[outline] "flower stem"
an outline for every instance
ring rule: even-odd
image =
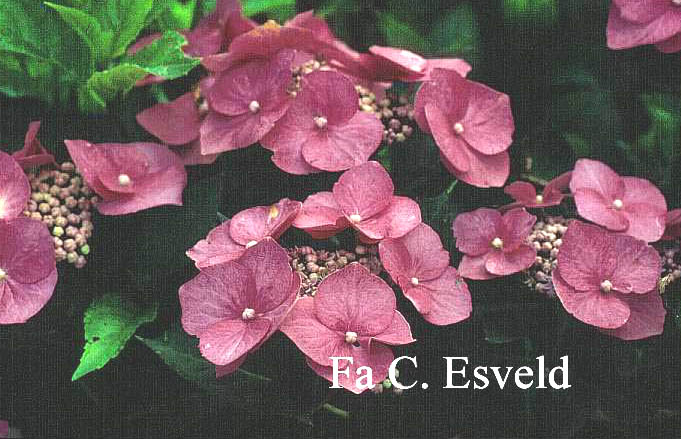
[[[329,403],[325,403],[320,407],[322,408],[328,412],[334,415],[344,419],[348,419],[350,415],[347,411],[341,409]]]
[[[536,184],[540,186],[546,186],[548,183],[548,181],[532,175],[528,174],[521,174],[521,178],[530,182]]]
[[[457,185],[458,181],[456,178],[448,187],[445,192],[446,196],[450,196],[456,185]]]

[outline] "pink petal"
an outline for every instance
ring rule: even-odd
[[[42,280],[55,270],[54,243],[53,238],[47,228],[42,222],[21,216],[16,218],[4,221],[0,219],[0,267],[10,280],[23,284],[31,284]]]
[[[273,128],[278,117],[262,112],[254,114],[249,112],[236,116],[226,116],[210,111],[204,120],[200,130],[201,154],[213,154],[247,147],[259,141]]]
[[[193,260],[198,268],[200,269],[237,259],[243,254],[245,247],[239,244],[232,239],[230,235],[230,221],[227,220],[210,231],[206,239],[201,240],[186,252],[187,256]]]
[[[303,116],[308,116],[304,123],[311,128],[315,129],[313,117],[322,116],[326,118],[329,125],[342,125],[353,117],[358,110],[358,96],[353,83],[349,78],[340,73],[332,71],[316,71],[304,76],[302,89],[299,93],[291,110]]]
[[[618,328],[625,324],[629,318],[630,314],[630,310],[628,304],[615,293],[602,293],[598,290],[578,291],[573,288],[562,279],[559,269],[553,269],[552,278],[556,292],[565,309],[576,318],[587,324],[606,329],[611,329]]]
[[[396,305],[396,300],[394,292],[382,279],[372,274],[363,266],[357,263],[352,263],[346,267],[331,274],[320,283],[314,302],[316,318],[328,328],[342,332],[353,331],[362,336],[374,336],[382,332],[390,325]]]
[[[418,310],[422,313],[425,320],[436,325],[448,325],[460,322],[468,318],[472,311],[472,303],[471,296],[466,283],[454,267],[448,267],[440,277],[424,282],[419,286],[405,291],[405,296],[412,301]],[[429,297],[429,307],[425,310],[419,306],[418,296],[414,296],[413,292],[418,289],[422,290]]]
[[[573,191],[575,203],[580,216],[595,223],[605,227],[610,230],[623,232],[627,230],[630,224],[626,215],[622,212],[615,210],[613,206],[613,202],[606,199],[598,192],[591,189],[579,189]]]
[[[374,79],[393,81],[413,81],[420,80],[424,77],[428,64],[427,60],[420,56],[410,51],[393,47],[371,46],[368,51],[376,57],[374,68],[378,77]]]
[[[349,223],[341,211],[332,192],[319,192],[308,197],[303,204],[302,210],[294,220],[293,226],[304,230],[316,239],[323,239],[332,236],[348,227]]]
[[[182,310],[182,323],[185,331],[192,335],[199,336],[212,325],[224,320],[241,319],[243,311],[247,308],[252,308],[256,291],[255,279],[248,268],[236,262],[229,262],[222,264],[204,268],[196,277],[181,286],[179,290],[179,297]]]
[[[261,313],[266,313],[274,309],[298,293],[300,280],[299,275],[293,271],[289,263],[288,253],[271,238],[265,238],[257,244],[247,249],[237,262],[242,265],[249,268],[251,273],[255,280],[256,293],[247,306]]]
[[[137,121],[143,128],[166,144],[173,145],[182,145],[191,142],[199,137],[199,132],[201,120],[193,92],[188,92],[173,101],[166,103],[159,103],[137,114]]]
[[[461,136],[472,148],[485,155],[495,155],[507,150],[512,142],[512,136],[515,129],[508,95],[496,91],[482,84],[467,80],[467,86],[469,90],[468,105],[465,115],[460,122],[464,129]],[[458,122],[456,119],[451,122]]]
[[[681,209],[675,209],[668,212],[666,218],[665,232],[662,239],[667,240],[672,240],[677,238],[681,236]]]
[[[220,154],[209,154],[205,155],[201,154],[201,149],[200,140],[196,138],[191,144],[172,147],[171,150],[178,155],[185,166],[206,165],[214,163]]]
[[[443,69],[452,70],[458,73],[460,76],[465,77],[472,69],[471,65],[466,62],[465,60],[456,58],[443,58],[439,59],[427,59],[426,73],[422,80],[427,81],[431,79],[431,72],[435,69]]]
[[[33,283],[22,283],[9,278],[0,283],[0,324],[12,324],[25,323],[27,320],[35,315],[42,309],[52,296],[58,279],[58,272],[55,267],[45,278]]]
[[[668,5],[672,8],[670,13],[660,9],[662,2],[657,2],[653,4],[641,3],[641,8],[631,9],[635,2],[631,2],[627,7],[620,7],[613,5],[610,10],[607,28],[607,44],[612,49],[622,49],[660,42],[670,39],[681,30],[679,23],[681,12],[673,9],[670,1]],[[657,8],[652,5],[656,4]]]
[[[319,169],[332,172],[342,171],[361,164],[367,162],[369,158],[379,147],[383,137],[383,125],[374,115],[358,110],[353,117],[345,123],[328,127],[327,131],[317,132],[307,138],[302,148],[302,155],[308,164]]]
[[[526,207],[536,203],[536,188],[530,183],[522,181],[516,181],[504,187],[504,193],[510,196],[515,200],[521,203]]]
[[[284,198],[275,204],[268,206],[259,206],[247,209],[236,214],[230,221],[230,236],[238,243],[245,246],[253,242],[257,242],[265,237],[270,236],[276,239],[290,227],[295,218],[302,208],[302,203]]]
[[[35,121],[30,123],[25,137],[23,149],[12,154],[12,156],[19,164],[24,169],[55,163],[54,156],[46,150],[37,138],[37,134],[39,130],[41,123],[40,121]]]
[[[333,194],[338,205],[346,216],[359,215],[360,221],[372,217],[387,208],[392,201],[394,186],[388,173],[378,162],[372,161],[352,168],[343,173],[333,187]]]
[[[562,279],[573,288],[584,291],[594,289],[599,289],[601,282],[611,275],[617,264],[618,255],[612,248],[612,242],[607,231],[597,226],[585,224],[577,220],[570,222],[567,230],[562,239],[563,242],[557,257]]]
[[[504,252],[513,251],[519,246],[526,242],[529,235],[537,219],[534,215],[529,214],[525,209],[520,208],[516,208],[509,211],[504,214],[497,229],[497,233],[502,240]]]
[[[421,214],[419,204],[407,197],[393,196],[390,203],[386,209],[371,217],[358,223],[353,223],[353,226],[366,237],[372,240],[380,240],[386,238],[398,238],[403,236],[408,233],[421,223]]]
[[[587,159],[579,159],[576,163],[570,182],[570,189],[575,196],[577,191],[590,190],[600,195],[610,208],[614,200],[618,199],[622,200],[625,193],[625,188],[623,180],[610,167],[599,161]]]
[[[221,366],[216,366],[216,378],[220,378],[227,375],[231,374],[237,371],[239,368],[245,361],[247,357],[247,353],[238,359],[228,364]]]
[[[414,100],[414,117],[421,130],[427,133],[431,133],[431,128],[425,114],[425,106],[431,104],[440,109],[447,120],[451,121],[451,125],[461,120],[465,114],[468,103],[468,90],[466,79],[455,71],[435,68],[430,74],[431,80],[423,83],[416,94]],[[452,96],[456,98],[443,98]]]
[[[664,197],[658,188],[647,180],[634,177],[622,177],[625,188],[625,193],[622,200],[624,206],[622,210],[629,221],[629,226],[625,233],[636,238],[649,242],[653,242],[659,240],[664,233],[666,220],[667,205]]]
[[[14,158],[0,150],[0,220],[18,217],[26,209],[31,193],[31,188],[28,178],[21,167]]]
[[[310,165],[305,159],[302,153],[303,146],[313,134],[307,126],[293,122],[297,116],[294,112],[288,111],[260,141],[262,146],[274,152],[272,159],[273,163],[282,170],[288,173],[299,175],[305,175],[313,173],[320,172],[321,170]]]
[[[644,295],[623,297],[623,300],[628,304],[631,313],[626,323],[618,328],[610,330],[601,330],[605,333],[624,340],[638,340],[662,334],[664,328],[664,324],[666,312],[660,294],[655,290]]]
[[[491,273],[485,268],[485,264],[487,257],[486,253],[480,256],[474,256],[464,255],[458,267],[458,272],[461,277],[474,280],[486,280],[493,279],[500,276],[498,276]]]
[[[372,337],[372,342],[375,341],[390,345],[399,345],[408,344],[416,341],[412,336],[410,325],[404,317],[399,311],[395,311],[393,317],[392,321],[388,327],[379,334]]]
[[[491,248],[491,242],[496,236],[496,230],[502,219],[502,215],[497,210],[486,208],[479,208],[474,211],[464,213],[457,215],[452,225],[453,234],[456,239],[456,246],[461,252],[471,256],[478,256],[487,253]]]
[[[239,318],[232,320],[223,320],[216,323],[205,329],[200,335],[199,349],[204,357],[211,362],[218,365],[226,365],[234,362],[246,354],[263,339],[268,332],[270,327],[270,323],[267,319],[258,318],[248,321]]]
[[[677,52],[681,50],[681,32],[666,40],[656,43],[657,49],[664,53],[672,53]]]
[[[495,250],[491,251],[487,254],[487,258],[485,262],[485,269],[490,273],[501,276],[505,276],[519,272],[529,268],[534,264],[537,254],[536,250],[528,245],[524,244],[509,253],[501,250]]]
[[[468,147],[466,151],[469,155],[468,159],[470,168],[467,172],[460,171],[441,153],[441,158],[447,170],[458,178],[458,179],[474,186],[485,188],[488,187],[501,187],[505,184],[510,172],[510,159],[507,151],[491,156],[482,154]]]
[[[662,262],[659,253],[652,247],[644,242],[628,236],[613,235],[611,239],[612,255],[617,261],[614,271],[609,279],[618,292],[627,293],[631,292],[640,294],[644,294],[656,288],[662,268]]]
[[[356,348],[352,350],[353,364],[346,366],[350,369],[348,376],[339,373],[338,380],[339,385],[348,390],[356,394],[362,393],[365,389],[357,388],[356,381],[358,377],[357,373],[357,369],[363,366],[371,368],[372,372],[372,385],[376,385],[382,381],[387,377],[389,367],[394,358],[394,356],[390,348],[379,343],[371,343],[370,348],[360,349]],[[308,358],[307,363],[317,374],[333,383],[333,368],[328,366],[321,365]]]
[[[426,118],[430,127],[433,137],[441,152],[447,159],[450,164],[460,172],[468,172],[470,169],[470,163],[469,154],[467,151],[468,147],[464,139],[453,131],[453,124],[439,108],[433,104],[428,103],[424,109]]]
[[[412,277],[422,281],[433,279],[439,277],[449,265],[449,254],[443,247],[440,238],[434,230],[425,223],[421,223],[411,231],[400,238],[383,240],[379,245],[380,258],[384,267],[394,280],[403,288],[411,283]]]

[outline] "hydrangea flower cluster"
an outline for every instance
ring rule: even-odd
[[[670,53],[681,50],[681,3],[677,0],[613,0],[611,6],[607,28],[607,38],[608,46],[612,49],[625,49],[654,43],[661,52]]]

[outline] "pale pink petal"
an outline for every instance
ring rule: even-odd
[[[626,215],[622,212],[616,210],[613,206],[612,202],[608,202],[601,194],[591,189],[579,189],[573,192],[575,203],[580,216],[613,231],[625,232],[629,228],[630,224]]]
[[[485,262],[488,255],[484,254],[480,256],[474,256],[464,255],[458,267],[458,272],[461,277],[474,280],[486,280],[493,279],[499,276],[493,274],[487,271],[485,267]]]
[[[33,283],[21,283],[14,280],[10,277],[0,283],[0,324],[12,324],[25,323],[27,320],[35,315],[42,309],[52,296],[58,279],[58,272],[55,267],[45,278]]]
[[[508,149],[512,142],[512,136],[515,130],[509,96],[494,90],[482,84],[472,81],[467,81],[469,92],[469,102],[466,113],[460,122],[463,127],[463,131],[461,135],[470,146],[485,155],[493,155],[498,154]],[[451,122],[459,122],[454,120]]]
[[[258,113],[254,114],[249,112],[236,116],[227,116],[211,111],[205,118],[200,129],[200,134],[201,150],[202,154],[213,154],[247,147],[257,142],[261,139],[273,128],[275,123],[278,118],[271,118],[267,115],[263,113]]]
[[[7,220],[0,220],[0,267],[5,273],[9,279],[22,284],[30,284],[40,281],[49,275],[55,269],[54,244],[53,238],[45,225],[39,221],[20,216],[16,218]]]
[[[588,159],[579,159],[576,163],[571,178],[569,186],[572,193],[576,195],[576,191],[586,190],[590,190],[599,194],[603,197],[604,202],[611,207],[614,200],[623,198],[625,191],[624,183],[618,174],[613,171],[610,167],[599,161]]]
[[[218,154],[212,154],[202,155],[201,150],[200,140],[196,139],[190,144],[171,147],[171,150],[178,155],[185,166],[206,165],[214,163],[220,155]]]
[[[186,252],[187,256],[195,262],[196,267],[200,269],[237,259],[243,254],[245,247],[239,244],[232,239],[230,235],[230,221],[227,220],[210,231],[206,238],[198,242],[190,249]]]
[[[293,222],[294,227],[304,230],[316,239],[323,239],[332,236],[348,227],[349,223],[341,211],[332,192],[319,192],[308,197],[303,204],[302,209]]]
[[[504,193],[510,196],[515,200],[521,203],[525,206],[530,206],[536,203],[536,199],[537,195],[536,188],[530,183],[522,181],[516,181],[504,187]]]
[[[659,240],[664,233],[665,228],[667,207],[665,199],[659,189],[647,180],[634,177],[622,177],[625,188],[625,193],[622,200],[623,204],[622,210],[629,222],[629,226],[624,233],[647,242],[653,242]]]
[[[612,251],[613,257],[617,258],[617,264],[609,279],[618,292],[626,293],[630,292],[644,294],[656,288],[662,268],[662,262],[659,253],[654,248],[642,241],[628,236],[612,236]]]
[[[497,230],[497,233],[503,242],[503,248],[504,252],[513,251],[527,241],[527,239],[537,219],[534,215],[529,214],[525,209],[517,208],[509,211],[504,214]]]
[[[236,214],[230,221],[230,237],[238,243],[245,246],[251,243],[259,241],[265,237],[270,236],[276,239],[290,227],[302,207],[302,203],[284,198],[275,204],[268,206],[259,206],[247,209]]]
[[[472,70],[472,66],[463,59],[455,58],[441,58],[437,59],[426,59],[427,63],[425,76],[420,80],[427,81],[431,79],[431,72],[435,69],[442,69],[453,70],[463,77],[466,77],[468,73]]]
[[[426,104],[424,111],[434,139],[439,148],[442,155],[446,157],[448,162],[459,172],[468,172],[471,166],[469,157],[470,155],[467,151],[468,147],[464,138],[455,133],[453,129],[453,124],[439,108],[433,104]]]
[[[399,311],[395,311],[393,317],[392,321],[386,329],[380,333],[372,337],[372,342],[377,341],[389,345],[399,345],[408,344],[416,341],[412,336],[410,325],[404,317]]]
[[[219,365],[226,365],[234,362],[246,354],[262,340],[268,332],[270,327],[270,322],[266,319],[258,318],[248,321],[239,318],[232,320],[223,320],[216,323],[207,328],[199,335],[200,339],[199,348],[203,356],[212,363]]]
[[[623,299],[628,305],[631,311],[629,318],[625,324],[617,329],[607,330],[601,330],[605,333],[624,340],[637,340],[659,335],[663,333],[666,311],[661,297],[656,289],[644,295],[623,297]]]
[[[431,133],[431,128],[425,114],[425,106],[431,104],[440,109],[446,119],[450,121],[453,128],[454,123],[460,121],[466,113],[466,109],[468,105],[468,89],[466,79],[461,75],[455,71],[444,69],[433,69],[430,75],[430,80],[423,83],[416,94],[414,100],[414,117],[421,130],[427,133]]]
[[[227,375],[231,374],[237,371],[239,368],[245,361],[248,355],[246,354],[238,359],[226,365],[220,366],[216,364],[216,378],[220,378]]]
[[[198,138],[201,120],[193,92],[188,92],[173,101],[166,103],[159,103],[137,114],[137,121],[143,128],[166,144],[173,145],[181,145],[189,143]]]
[[[305,175],[322,171],[310,165],[305,159],[302,153],[303,146],[314,132],[310,130],[308,126],[304,126],[291,122],[296,118],[296,114],[289,110],[260,141],[262,146],[274,152],[272,159],[273,163],[282,170],[288,173],[299,175]]]
[[[602,281],[606,280],[605,276],[611,276],[616,266],[619,255],[612,250],[612,241],[607,231],[597,226],[585,224],[576,220],[569,223],[568,228],[562,239],[562,243],[557,259],[561,272],[561,277],[573,288],[580,290],[598,289]]]
[[[485,269],[490,273],[501,276],[505,276],[519,272],[529,268],[534,264],[537,254],[536,250],[529,245],[523,244],[511,252],[507,252],[500,250],[495,250],[491,251],[487,254],[487,258],[485,262]]]
[[[7,219],[11,219],[21,215],[26,208],[31,194],[31,188],[28,178],[21,167],[14,158],[0,150],[0,220]]]
[[[333,187],[333,194],[339,207],[348,218],[356,214],[360,219],[352,221],[358,222],[371,217],[386,209],[391,202],[394,191],[392,180],[386,170],[377,162],[372,161],[352,168],[343,173]]]
[[[408,233],[421,223],[421,214],[419,204],[409,198],[400,196],[393,196],[389,205],[382,211],[371,217],[352,224],[355,229],[362,233],[366,237],[372,240],[380,240],[386,238],[398,238],[403,236]]]
[[[302,88],[292,106],[291,110],[302,115],[310,116],[305,124],[315,129],[313,117],[321,116],[327,119],[329,125],[340,125],[350,120],[358,110],[358,96],[353,83],[349,78],[340,73],[332,71],[316,71],[304,76]]]
[[[448,325],[460,322],[468,318],[472,311],[472,303],[471,296],[466,283],[454,267],[448,267],[440,277],[422,283],[420,289],[424,290],[428,294],[430,303],[427,312],[417,305],[418,301],[412,294],[413,290],[417,288],[406,290],[404,295],[413,302],[426,321],[436,325]]]
[[[470,168],[467,172],[460,171],[441,153],[441,158],[447,170],[458,178],[458,179],[474,186],[485,188],[490,187],[501,187],[505,184],[510,172],[510,158],[507,151],[492,156],[482,154],[468,147],[466,151],[469,155],[468,159]]]
[[[23,149],[12,154],[12,156],[19,164],[24,169],[55,163],[54,156],[46,150],[37,138],[37,134],[39,130],[41,123],[40,121],[34,121],[29,124],[25,137]]]
[[[487,253],[491,248],[491,242],[496,236],[496,231],[498,226],[501,222],[502,216],[497,210],[488,208],[479,208],[474,211],[464,213],[457,215],[452,225],[453,234],[456,239],[456,246],[461,252],[471,256],[478,256]]]

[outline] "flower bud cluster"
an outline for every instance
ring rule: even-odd
[[[289,248],[289,253],[292,268],[300,274],[302,279],[301,288],[301,294],[314,296],[318,286],[322,279],[335,271],[344,267],[352,262],[358,262],[376,275],[380,274],[383,269],[378,256],[378,249],[376,245],[370,246],[358,245],[353,252],[341,249],[336,251],[320,250],[316,250],[308,246]]]
[[[662,265],[661,278],[659,284],[660,292],[663,293],[667,286],[681,278],[681,249],[679,241],[674,241],[669,243],[664,243],[662,247],[658,248],[662,261]]]
[[[98,202],[98,198],[77,173],[74,163],[66,162],[59,165],[57,169],[43,169],[28,174],[32,192],[31,197],[24,212],[25,216],[41,221],[47,226],[53,236],[56,262],[66,261],[78,268],[86,266],[86,256],[91,252],[87,240],[92,237],[93,228],[91,207]]]
[[[400,388],[394,386],[389,378],[387,378],[379,383],[378,383],[371,389],[373,393],[377,395],[382,394],[390,394],[394,396],[399,396],[403,394],[404,390]],[[399,370],[395,368],[395,377],[399,379]]]
[[[395,142],[403,142],[412,135],[415,126],[413,105],[411,104],[406,96],[392,97],[387,96],[379,100],[377,99],[376,95],[367,88],[357,85],[356,89],[359,95],[359,105],[361,110],[366,112],[373,113],[380,119],[384,126],[383,141],[389,145]]]
[[[293,79],[288,89],[288,93],[292,96],[295,97],[302,87],[302,80],[303,76],[318,70],[329,70],[330,68],[324,60],[313,59],[293,68],[292,73]]]
[[[555,293],[551,278],[552,270],[557,266],[557,258],[562,241],[563,234],[567,231],[567,220],[559,216],[549,216],[540,221],[535,224],[531,233],[528,238],[531,244],[537,251],[537,256],[534,265],[527,270],[528,277],[525,281],[526,285],[538,292],[554,297]]]

